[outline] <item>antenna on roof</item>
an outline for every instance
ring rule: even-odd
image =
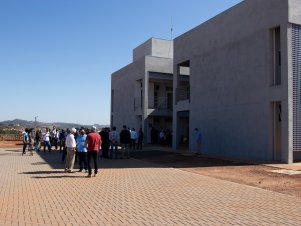
[[[173,38],[173,20],[171,16],[170,30],[170,40],[174,39]]]
[[[170,26],[170,42],[171,40],[168,53],[168,57],[170,57],[170,55],[172,47],[173,43],[172,45],[173,35],[173,21],[171,16],[171,20],[170,23],[171,21]]]

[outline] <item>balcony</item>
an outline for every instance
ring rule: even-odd
[[[173,107],[172,104],[172,95],[168,96],[170,97],[157,97],[149,98],[148,109],[147,108],[148,115],[165,116],[171,116]],[[134,111],[136,115],[141,115],[143,111],[143,105],[142,101],[140,97],[136,97],[135,99],[134,97]]]
[[[167,97],[154,97],[154,99],[153,100],[149,100],[149,104],[148,108],[151,109],[165,110],[167,109],[172,110],[172,100],[170,100],[169,102]]]

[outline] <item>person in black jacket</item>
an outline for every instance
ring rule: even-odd
[[[124,124],[123,129],[120,133],[120,142],[122,150],[122,157],[120,158],[124,158],[126,154],[127,159],[128,157],[129,159],[129,145],[131,141],[131,137],[129,129],[128,131],[126,124],[125,126]]]
[[[105,158],[109,158],[109,148],[110,144],[109,137],[109,133],[108,128],[103,128],[101,132],[100,133],[100,134],[102,141],[101,147],[102,151],[102,157]]]
[[[140,128],[138,133],[138,137],[137,150],[142,150],[142,146],[144,134],[143,133],[142,128]]]

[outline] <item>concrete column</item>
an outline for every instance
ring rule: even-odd
[[[173,132],[172,141],[172,147],[174,150],[177,149],[178,145],[178,122],[177,111],[176,98],[177,94],[176,92],[178,81],[178,69],[177,65],[174,64],[173,85],[173,113],[172,128]]]
[[[148,102],[149,84],[149,74],[146,70],[143,80],[143,105],[142,120],[142,124],[144,135],[144,139],[145,143],[148,143],[148,119],[147,121],[148,115]]]
[[[282,38],[283,40],[281,44],[283,48],[282,51],[284,62],[282,71],[285,76],[285,84],[284,84],[287,88],[287,94],[288,96],[287,101],[283,102],[283,106],[285,106],[285,111],[283,112],[286,116],[285,125],[283,125],[285,131],[288,131],[284,135],[283,139],[284,141],[282,162],[287,163],[293,163],[293,88],[292,55],[292,30],[291,24],[286,24],[281,27],[283,31]]]

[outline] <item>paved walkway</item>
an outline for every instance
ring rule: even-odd
[[[101,160],[102,168],[99,176],[95,178],[86,178],[84,173],[67,174],[63,172],[63,166],[60,162],[60,157],[58,153],[44,153],[32,155],[21,156],[21,150],[12,150],[0,149],[0,225],[121,225],[186,225],[300,225],[301,219],[301,199],[294,197],[191,173],[171,168],[167,168],[133,159],[127,160]]]

